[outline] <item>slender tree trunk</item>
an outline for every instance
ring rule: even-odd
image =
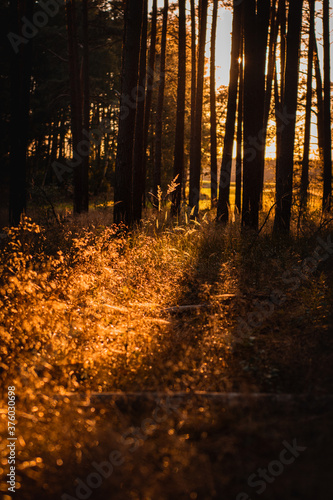
[[[185,125],[185,108],[186,86],[186,0],[179,0],[179,30],[178,53],[178,79],[177,102],[175,141],[173,175],[174,179],[177,178],[176,182],[178,184],[173,194],[173,200],[172,211],[173,215],[178,215],[180,211],[182,190],[184,173],[184,147]]]
[[[190,4],[191,8],[191,121],[190,144],[190,173],[192,169],[194,164],[194,150],[195,128],[195,117],[196,95],[196,32],[196,24],[195,1],[191,0]]]
[[[215,87],[216,83],[215,78],[216,50],[216,36],[217,26],[218,4],[218,0],[214,0],[213,7],[213,13],[211,37],[211,47],[210,70],[210,125],[211,147],[211,201],[212,207],[216,203],[217,197],[217,146],[216,123],[217,120],[216,115],[216,91]]]
[[[313,67],[314,40],[315,12],[315,0],[308,0],[309,5],[310,19],[309,34],[308,59],[307,82],[306,109],[304,139],[304,144],[301,179],[300,194],[300,213],[307,209],[307,201],[309,181],[309,161],[310,143],[311,121],[312,91]]]
[[[279,175],[279,167],[281,147],[281,135],[284,124],[282,118],[283,106],[285,91],[285,80],[286,58],[286,4],[286,0],[279,0],[278,20],[280,28],[280,92],[279,94],[277,71],[277,64],[275,70],[275,99],[276,131],[276,185]]]
[[[262,138],[262,143],[264,147],[263,155],[265,159],[267,132],[268,124],[271,105],[272,95],[272,86],[274,77],[276,61],[276,51],[278,28],[278,15],[276,5],[278,1],[274,0],[271,7],[270,24],[270,33],[268,55],[268,65],[267,72],[265,96],[264,109],[264,118]],[[261,179],[260,193],[261,203],[262,203],[264,184],[264,168],[262,168]]]
[[[330,67],[330,33],[329,10],[329,0],[323,0],[323,28],[324,50],[324,172],[323,179],[324,177],[323,192],[323,210],[329,212],[331,208],[332,194],[332,158],[331,119],[331,90]]]
[[[143,5],[143,1],[139,0],[128,0],[126,5],[123,50],[122,73],[122,93],[121,97],[117,147],[116,165],[115,169],[114,216],[114,221],[117,225],[122,222],[128,226],[132,225],[133,219],[132,193],[133,185],[133,158],[134,136],[136,113],[136,94],[133,101],[133,91],[137,94],[140,49],[141,23],[137,21],[142,19]]]
[[[323,88],[318,53],[316,38],[314,40],[314,60],[315,68],[316,88],[317,110],[317,123],[318,141],[319,155],[323,166],[324,164],[324,115],[323,92]]]
[[[168,11],[169,5],[168,0],[164,0],[163,19],[162,30],[160,64],[160,76],[158,96],[156,115],[155,140],[155,152],[154,175],[153,193],[156,198],[159,185],[161,187],[162,152],[163,111],[164,104],[165,84],[166,51],[167,35]]]
[[[70,81],[71,111],[72,146],[73,152],[73,157],[77,160],[73,160],[74,196],[74,213],[81,214],[84,210],[84,197],[83,186],[84,168],[82,159],[81,148],[83,136],[83,124],[82,93],[79,64],[77,29],[76,4],[75,0],[70,0],[66,3],[67,15],[68,42]]]
[[[10,79],[11,107],[10,132],[10,178],[9,182],[10,186],[9,197],[9,220],[10,224],[15,225],[19,224],[21,216],[26,210],[27,200],[27,150],[29,123],[29,108],[31,77],[32,55],[32,41],[26,44],[21,43],[15,52],[12,48],[11,57]],[[32,21],[34,1],[30,0],[23,1],[19,0],[11,0],[9,5],[10,11],[10,20],[12,33],[20,34],[22,29],[22,17],[26,17],[30,22]]]
[[[274,226],[274,232],[284,232],[289,233],[290,225],[293,184],[293,164],[297,99],[299,64],[299,55],[303,0],[294,0],[289,4],[288,24],[287,47],[285,86],[286,90],[283,103],[283,125],[281,135],[281,148],[278,177],[276,188],[276,208]]]
[[[239,215],[241,212],[241,196],[242,174],[242,148],[243,126],[243,117],[244,75],[244,50],[243,29],[241,34],[240,51],[240,56],[239,79],[238,101],[237,120],[237,140],[236,163],[236,184],[235,205],[236,209]]]
[[[193,163],[190,174],[190,189],[189,204],[191,209],[194,209],[194,218],[198,215],[199,206],[200,186],[201,162],[201,149],[202,127],[203,90],[204,83],[205,49],[207,26],[207,20],[208,0],[202,0],[201,3],[200,22],[199,35],[198,60],[197,83],[196,89],[195,122],[193,156]]]
[[[244,150],[243,173],[243,196],[242,219],[243,226],[258,230],[260,197],[262,173],[264,162],[264,146],[262,142],[262,137],[264,117],[265,91],[265,67],[270,7],[270,0],[263,0],[257,4],[257,13],[255,0],[249,0],[244,5],[245,62],[244,85]]]
[[[155,80],[155,63],[156,45],[157,23],[157,0],[153,0],[152,16],[151,23],[151,37],[146,81],[147,85],[146,96],[145,112],[144,123],[144,145],[143,168],[143,196],[142,203],[145,207],[146,191],[146,182],[147,160],[148,136],[150,122],[152,101],[153,92]]]
[[[243,5],[235,0],[234,4],[233,18],[232,37],[231,59],[228,98],[227,113],[225,129],[224,144],[221,168],[219,190],[219,196],[217,210],[217,221],[227,224],[229,216],[229,207],[230,185],[232,162],[232,157],[235,129],[235,122],[237,102],[237,85],[239,69],[239,64],[238,60],[239,56],[242,25],[241,21],[242,17],[242,11]]]
[[[83,105],[83,127],[86,144],[87,154],[83,155],[82,162],[82,211],[88,212],[89,208],[89,182],[90,138],[89,134],[90,126],[90,84],[89,71],[90,73],[89,64],[89,41],[88,18],[88,6],[87,4],[88,0],[82,0],[82,41],[83,48],[82,71],[83,76],[82,81],[82,87],[83,95],[82,99]]]
[[[140,59],[139,78],[139,86],[137,98],[137,109],[135,131],[135,136],[133,164],[133,213],[134,221],[139,222],[142,216],[142,202],[144,194],[144,173],[143,169],[144,145],[144,130],[145,108],[145,97],[146,67],[147,39],[147,27],[148,5],[148,0],[143,0],[143,15],[141,37]]]

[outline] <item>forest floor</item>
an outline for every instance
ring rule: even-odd
[[[19,229],[11,228],[1,242],[0,322],[2,383],[0,421],[2,435],[0,472],[7,475],[7,386],[15,386],[17,418],[16,429],[16,486],[19,499],[129,499],[138,500],[205,499],[266,499],[332,500],[333,494],[331,475],[333,456],[331,441],[333,426],[333,255],[332,236],[333,224],[310,217],[287,238],[273,238],[271,219],[259,234],[241,231],[239,220],[225,227],[217,227],[208,211],[199,222],[171,224],[164,213],[154,215],[131,233],[110,224],[110,212],[97,209],[91,216],[60,223],[37,225],[26,219]],[[5,478],[0,484],[5,500],[16,497],[9,494]]]

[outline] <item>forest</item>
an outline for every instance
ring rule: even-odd
[[[328,0],[0,0],[0,343],[0,490],[5,500],[89,500],[222,500],[314,500],[331,500],[333,410],[332,121],[332,3]]]

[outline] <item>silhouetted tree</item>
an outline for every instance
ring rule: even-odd
[[[184,143],[185,121],[185,108],[186,86],[186,0],[179,0],[179,22],[178,45],[178,77],[177,100],[176,130],[175,137],[174,163],[173,172],[174,179],[177,178],[177,187],[173,194],[173,200],[172,211],[174,215],[178,214],[180,210],[182,188],[184,172]]]
[[[232,157],[235,129],[235,122],[237,102],[237,85],[239,70],[239,61],[240,45],[242,26],[241,20],[242,18],[241,14],[243,5],[236,0],[234,0],[232,38],[231,58],[228,97],[228,101],[227,114],[225,128],[224,144],[221,168],[219,188],[219,196],[217,208],[217,220],[224,223],[228,222],[229,214],[229,205],[230,185],[232,162]]]
[[[309,181],[309,161],[310,143],[311,121],[312,91],[313,67],[314,41],[315,17],[315,0],[308,0],[309,6],[310,22],[309,26],[308,59],[307,79],[306,102],[305,128],[304,131],[304,144],[302,166],[300,193],[300,211],[305,210],[307,205],[307,200]]]
[[[215,89],[216,81],[215,76],[216,54],[216,36],[217,26],[218,4],[218,0],[214,0],[213,5],[213,13],[211,35],[211,45],[210,68],[210,135],[211,145],[210,143],[211,161],[210,169],[211,177],[211,202],[213,206],[217,198],[217,146],[216,123],[216,87]]]
[[[276,208],[274,226],[274,232],[289,232],[290,226],[291,211],[293,188],[293,166],[296,114],[297,104],[297,97],[299,66],[299,53],[303,0],[293,0],[289,5],[288,22],[287,49],[285,79],[285,93],[283,103],[283,123],[281,135],[281,148],[276,189]]]
[[[20,221],[21,215],[26,211],[27,197],[27,147],[29,123],[29,107],[31,80],[32,54],[32,42],[30,39],[27,43],[18,43],[13,47],[10,48],[10,84],[11,106],[10,133],[10,182],[9,205],[9,220],[10,224],[17,225]],[[34,0],[10,0],[9,6],[10,12],[10,23],[11,33],[20,36],[24,22],[24,18],[32,23]]]
[[[190,166],[190,181],[189,204],[191,209],[194,209],[194,216],[198,216],[199,204],[200,185],[201,163],[201,153],[202,121],[203,94],[204,78],[205,54],[205,49],[207,26],[207,20],[208,0],[201,0],[199,28],[198,62],[196,92],[195,117],[193,156]]]
[[[331,90],[330,67],[330,33],[329,10],[329,0],[323,0],[323,29],[324,51],[324,172],[323,179],[324,177],[323,192],[323,210],[330,211],[331,207],[332,189],[332,154],[331,125]]]
[[[166,57],[167,31],[168,15],[169,4],[168,0],[164,0],[163,18],[161,42],[160,67],[160,77],[158,93],[158,97],[156,115],[155,138],[155,150],[154,173],[153,193],[156,198],[158,188],[161,184],[162,154],[162,139],[163,125],[162,120],[165,89],[165,79]]]
[[[133,221],[132,188],[133,190],[133,155],[134,137],[137,102],[137,90],[138,82],[140,50],[141,28],[141,24],[143,9],[143,0],[127,0],[125,12],[125,20],[123,46],[122,77],[122,86],[117,147],[116,167],[115,171],[114,212],[114,222],[118,224],[122,222],[129,226]]]

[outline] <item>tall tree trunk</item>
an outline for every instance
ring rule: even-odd
[[[82,0],[82,43],[83,47],[82,68],[82,88],[83,94],[82,98],[83,108],[83,128],[85,137],[87,153],[82,157],[82,211],[87,212],[89,208],[89,162],[90,158],[89,154],[90,150],[90,138],[89,134],[90,126],[90,99],[89,56],[89,41],[88,18],[88,0]]]
[[[323,166],[324,164],[324,115],[323,92],[323,88],[318,53],[316,38],[314,40],[314,61],[315,67],[316,89],[317,111],[317,127],[318,141],[319,155]]]
[[[241,212],[241,196],[242,174],[242,149],[243,127],[243,117],[244,75],[244,48],[243,29],[241,34],[240,51],[240,56],[239,79],[238,101],[237,120],[237,140],[236,163],[236,182],[235,205],[236,209],[239,215]]]
[[[331,127],[331,90],[330,67],[330,32],[329,9],[329,0],[323,0],[323,29],[324,51],[324,172],[323,179],[324,177],[323,192],[323,210],[329,212],[331,208],[332,194],[332,155],[331,148],[332,150]]]
[[[243,226],[257,230],[259,219],[259,209],[262,173],[264,162],[264,147],[262,143],[262,136],[264,117],[265,91],[265,66],[270,8],[270,0],[258,0],[257,9],[255,0],[249,0],[244,5],[245,64],[244,83],[244,150],[243,173],[243,196],[242,219]]]
[[[194,163],[194,149],[195,127],[195,117],[196,95],[196,62],[197,64],[196,55],[196,22],[195,1],[191,0],[190,4],[191,10],[191,121],[190,144],[190,171],[192,170]]]
[[[145,205],[146,179],[147,163],[148,134],[150,122],[152,101],[153,92],[155,80],[155,65],[157,25],[157,0],[153,0],[151,26],[151,36],[149,52],[148,64],[146,82],[147,86],[146,95],[145,111],[144,124],[144,145],[143,168],[143,198],[142,203],[144,207]]]
[[[216,53],[216,36],[217,26],[218,4],[218,0],[214,0],[213,5],[213,13],[211,37],[211,46],[210,69],[210,125],[211,147],[211,164],[210,168],[211,174],[211,201],[212,207],[216,203],[217,195],[217,153],[216,116],[216,91],[215,87],[216,83],[215,75]]]
[[[164,0],[163,19],[162,29],[160,63],[160,76],[157,105],[156,116],[155,139],[155,151],[154,174],[153,194],[156,198],[159,185],[161,187],[162,152],[162,142],[163,120],[164,94],[165,94],[165,78],[166,56],[167,30],[168,14],[169,3],[168,0]]]
[[[173,200],[172,211],[173,215],[179,214],[180,210],[184,171],[184,146],[185,124],[185,108],[186,86],[186,0],[179,0],[179,29],[178,52],[178,78],[177,101],[176,127],[175,136],[174,164],[173,169],[173,174],[174,180],[177,176],[177,187],[173,194]]]
[[[267,132],[272,96],[272,86],[274,77],[276,61],[276,50],[278,30],[278,23],[277,0],[274,0],[271,7],[270,24],[270,33],[268,55],[268,63],[265,94],[264,111],[264,118],[262,138],[262,144],[264,148],[263,153],[265,159]],[[261,202],[262,203],[264,184],[264,169],[262,167],[260,192]]]
[[[122,222],[128,226],[132,225],[133,219],[132,193],[133,185],[133,158],[134,136],[136,113],[136,95],[133,103],[133,90],[137,90],[138,80],[140,48],[141,24],[138,20],[142,20],[143,5],[143,1],[139,0],[128,0],[126,4],[125,17],[125,24],[123,44],[122,69],[122,91],[120,105],[120,115],[118,133],[116,164],[115,170],[114,213],[114,221],[117,225]]]
[[[227,113],[225,129],[224,144],[221,168],[219,190],[219,196],[217,210],[217,221],[227,224],[229,216],[229,207],[230,185],[232,162],[232,157],[235,128],[235,121],[237,102],[237,85],[239,69],[239,64],[238,60],[239,56],[242,25],[242,11],[243,5],[236,0],[234,0],[232,35],[232,41],[230,71],[228,98]]]
[[[70,80],[71,114],[72,144],[73,154],[73,159],[74,197],[74,213],[81,214],[84,210],[84,199],[83,184],[84,170],[81,149],[83,137],[83,128],[82,89],[80,76],[77,31],[76,0],[70,0],[66,3],[67,17],[68,41]]]
[[[312,91],[313,67],[314,39],[315,15],[315,0],[308,0],[310,17],[309,34],[308,58],[307,81],[306,104],[305,126],[304,137],[304,144],[301,179],[300,194],[300,213],[307,209],[307,201],[309,181],[309,161],[310,143],[311,121]]]
[[[303,0],[294,0],[289,4],[286,66],[285,81],[285,92],[283,104],[283,118],[284,122],[281,134],[281,148],[278,177],[276,188],[276,208],[274,226],[274,232],[285,232],[289,233],[290,225],[291,211],[293,188],[293,165],[297,98],[299,66],[299,55]]]
[[[144,145],[144,130],[145,108],[145,93],[146,71],[147,36],[147,26],[148,4],[148,0],[143,0],[143,13],[141,37],[140,59],[139,78],[139,87],[137,99],[137,109],[135,131],[135,135],[133,165],[133,215],[134,221],[139,222],[142,216],[142,204],[144,193],[144,174],[143,167]]]
[[[10,224],[15,225],[19,224],[21,216],[26,210],[27,200],[27,149],[29,122],[29,105],[31,78],[32,54],[32,41],[26,44],[21,43],[15,52],[13,49],[11,53],[10,82],[11,107],[10,130],[10,174],[9,185],[10,189],[9,194],[9,220]],[[11,32],[17,34],[21,33],[23,23],[22,18],[23,17],[32,22],[34,0],[11,0],[9,5],[10,11]]]
[[[190,178],[190,183],[189,204],[191,209],[194,209],[194,218],[198,215],[199,206],[200,186],[201,162],[201,149],[202,127],[203,90],[204,83],[205,51],[207,24],[207,20],[208,0],[201,0],[200,19],[199,37],[198,58],[198,66],[196,92],[195,119],[193,158],[193,164],[191,165]]]
[[[278,21],[280,28],[280,92],[279,94],[277,64],[275,68],[275,79],[274,83],[275,87],[275,105],[276,127],[276,185],[279,175],[279,167],[281,147],[281,135],[284,124],[282,120],[283,105],[285,92],[285,80],[286,58],[286,21],[287,23],[286,14],[286,0],[279,0]]]

